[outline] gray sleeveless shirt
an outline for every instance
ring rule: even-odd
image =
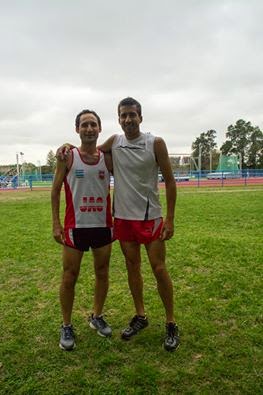
[[[114,175],[114,189],[113,214],[115,218],[131,220],[148,220],[161,217],[161,207],[159,199],[158,186],[158,166],[154,152],[154,143],[155,137],[149,133],[141,133],[139,137],[133,140],[127,140],[124,134],[115,136],[112,147],[112,152]]]

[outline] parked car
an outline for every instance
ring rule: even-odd
[[[190,177],[185,175],[186,176],[179,176],[174,173],[173,176],[174,174],[174,179],[179,182],[182,181],[189,181]],[[159,172],[158,177],[159,182],[164,182],[164,178],[162,174],[160,173]]]
[[[239,178],[240,176],[240,174],[239,173],[229,172],[211,172],[213,173],[208,173],[206,177],[208,178],[206,179],[228,179]]]
[[[190,177],[188,176],[178,176],[174,174],[174,177],[177,182],[189,181]]]

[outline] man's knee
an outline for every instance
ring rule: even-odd
[[[167,276],[167,272],[164,262],[160,262],[152,266],[152,269],[154,274],[156,278],[160,278],[161,279],[165,276]]]
[[[106,265],[101,265],[96,267],[95,272],[96,277],[97,279],[103,281],[104,279],[104,281],[108,280],[108,278],[109,266],[105,264]]]
[[[62,278],[62,281],[64,286],[69,288],[75,285],[76,282],[78,277],[78,272],[77,272],[73,270],[64,270]]]
[[[126,258],[125,263],[126,261],[126,266],[128,271],[133,272],[139,272],[140,270],[141,262],[139,261]]]

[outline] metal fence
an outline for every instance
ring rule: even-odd
[[[248,185],[252,185],[263,184],[263,169],[245,169],[241,171],[232,171],[234,172],[226,171],[215,171],[211,172],[207,171],[193,171],[186,174],[179,172],[174,173],[174,176],[177,182],[177,185],[186,186],[223,186]]]
[[[205,186],[220,186],[241,185],[245,186],[254,184],[255,185],[263,184],[263,169],[243,169],[245,170],[232,172],[226,171],[215,171],[211,172],[207,171],[194,171],[188,172],[178,171],[173,174],[178,186],[194,186],[198,187]],[[25,175],[5,176],[0,174],[0,189],[12,189],[27,187],[31,188],[34,187],[51,187],[53,182],[54,174],[23,174]],[[159,173],[159,182],[163,184],[164,180],[161,173]],[[113,185],[113,180],[111,177],[111,185]]]

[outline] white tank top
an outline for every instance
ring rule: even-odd
[[[65,229],[103,227],[112,227],[112,225],[110,194],[110,176],[106,166],[103,153],[99,150],[99,157],[97,163],[90,165],[84,162],[77,148],[72,149],[72,164],[64,180],[66,202]]]
[[[155,137],[149,133],[141,133],[139,137],[133,140],[127,140],[124,134],[115,136],[112,147],[112,152],[114,175],[114,209],[113,213],[115,218],[133,220],[148,220],[161,217],[161,207],[159,199],[158,186],[158,165],[155,158],[154,149],[154,143]]]

